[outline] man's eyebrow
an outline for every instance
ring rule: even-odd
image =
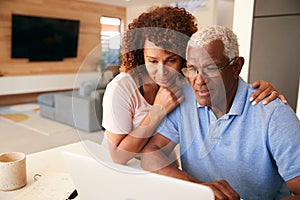
[[[215,62],[210,62],[212,63],[207,63],[207,64],[200,66],[203,68],[211,66],[211,65],[216,66],[217,66]],[[198,66],[198,64],[193,62],[187,62],[186,66],[187,64],[187,67],[191,66],[195,67],[193,66]]]

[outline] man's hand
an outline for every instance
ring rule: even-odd
[[[208,182],[204,182],[200,184],[210,187],[213,190],[215,197],[216,200],[240,200],[240,196],[229,184],[226,180],[219,180],[221,181]]]

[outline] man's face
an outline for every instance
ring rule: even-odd
[[[235,94],[235,90],[237,82],[237,78],[234,72],[232,65],[235,61],[229,62],[229,58],[223,55],[224,50],[224,46],[222,42],[218,40],[210,43],[202,48],[192,47],[188,47],[187,62],[187,67],[190,68],[192,67],[198,70],[198,74],[194,77],[187,77],[194,91],[197,100],[199,104],[203,106],[216,107],[222,111],[226,110],[228,98],[227,97]],[[219,70],[218,68],[223,68],[223,70]]]

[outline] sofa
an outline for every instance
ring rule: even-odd
[[[102,100],[105,90],[106,84],[112,79],[113,74],[106,74],[105,78],[101,77],[100,81],[96,80],[89,80],[82,82],[79,88],[75,90],[71,91],[61,92],[53,92],[42,94],[38,96],[38,101],[40,108],[40,115],[43,117],[72,126],[76,128],[88,132],[92,132],[104,129],[101,127],[102,119]]]

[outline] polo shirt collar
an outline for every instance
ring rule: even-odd
[[[226,114],[230,115],[241,115],[242,113],[247,100],[248,87],[245,81],[240,77],[239,76],[238,84],[238,88],[233,102],[230,110],[229,113]]]

